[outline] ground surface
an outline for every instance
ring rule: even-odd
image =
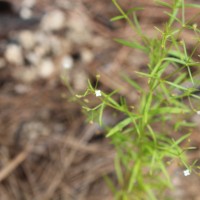
[[[113,176],[114,172],[113,165],[114,151],[108,140],[104,138],[104,132],[100,130],[97,124],[87,124],[79,105],[68,101],[71,96],[70,92],[61,81],[61,76],[69,81],[75,93],[82,93],[87,87],[87,79],[95,80],[96,73],[101,75],[99,87],[106,91],[118,89],[121,95],[126,96],[131,103],[137,103],[138,95],[120,78],[120,74],[125,73],[137,80],[133,71],[145,70],[147,59],[142,53],[119,45],[114,42],[112,38],[119,37],[131,38],[136,37],[130,28],[123,22],[111,23],[109,19],[119,13],[110,1],[106,0],[97,1],[87,0],[48,0],[24,1],[14,0],[7,3],[0,0],[0,182],[0,200],[109,200],[114,199],[102,177],[106,175]],[[154,26],[160,26],[167,18],[162,9],[149,0],[135,1],[123,0],[122,5],[126,8],[132,6],[144,6],[145,10],[138,13],[142,27],[150,37],[155,34]],[[172,166],[171,172],[176,189],[170,195],[176,200],[200,200],[199,184],[200,178],[195,175],[184,177],[181,169]],[[199,129],[196,129],[191,139],[193,145],[200,147]],[[192,47],[193,43],[190,31],[183,36],[189,46]],[[103,118],[107,124],[115,124],[108,111]],[[192,159],[199,158],[200,154],[199,149],[189,155]],[[187,17],[199,10],[191,9],[186,12]],[[200,25],[199,17],[196,24]],[[194,118],[199,124],[199,119]]]

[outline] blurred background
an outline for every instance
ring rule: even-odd
[[[75,94],[82,94],[87,87],[87,79],[95,83],[96,75],[100,74],[99,88],[109,92],[118,88],[120,94],[126,97],[130,103],[137,103],[138,95],[121,77],[122,74],[127,74],[142,85],[147,85],[136,78],[133,71],[145,71],[148,60],[141,52],[117,44],[113,39],[119,37],[129,39],[133,38],[137,39],[130,27],[123,21],[112,23],[109,19],[119,14],[110,0],[94,1],[96,0],[0,0],[0,200],[112,200],[113,196],[104,181],[103,176],[107,175],[115,180],[113,163],[113,159],[115,154],[113,148],[108,139],[104,138],[104,130],[100,129],[98,125],[86,123],[79,104],[69,101],[72,95],[65,85],[61,80],[61,76],[69,82]],[[124,9],[136,6],[140,6],[146,8],[138,13],[138,18],[146,34],[153,37],[156,33],[154,26],[160,27],[167,19],[163,8],[155,4],[153,0],[134,1],[126,0],[120,1],[120,3]],[[182,169],[171,167],[170,171],[176,189],[168,195],[177,200],[200,200],[200,194],[199,190],[200,178],[195,175],[183,178]],[[188,31],[182,36],[189,48],[195,47],[192,32]],[[119,118],[113,118],[110,112],[105,112],[103,119],[107,125],[115,124]],[[200,142],[199,129],[197,128],[191,138],[191,144],[199,148]],[[193,14],[199,15],[199,9],[187,9],[185,15],[189,17]],[[200,154],[198,149],[189,154],[190,159],[199,158]],[[200,3],[199,0],[188,0],[187,3]],[[200,25],[200,18],[195,22]],[[198,123],[200,119],[192,118]]]

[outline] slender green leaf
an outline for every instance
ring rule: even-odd
[[[102,119],[103,121],[103,112],[105,107],[105,103],[102,103],[100,108],[99,115],[99,125],[102,126],[103,124]]]
[[[157,3],[162,6],[170,8],[172,8],[172,5],[163,1],[159,0],[156,0],[156,4]]]
[[[140,7],[134,7],[129,9],[128,9],[126,13],[128,15],[134,13],[134,12],[144,10],[144,8]]]
[[[185,7],[188,8],[198,8],[199,9],[200,8],[200,4],[185,4]]]
[[[149,114],[151,104],[152,102],[153,94],[151,93],[150,92],[146,99],[146,104],[144,108],[144,113],[143,113],[144,115],[143,120],[145,125],[147,123],[148,119],[150,112]]]
[[[191,133],[187,133],[189,134],[186,134],[181,137],[175,141],[174,142],[172,146],[172,148],[178,145],[186,139],[191,135]]]
[[[109,137],[113,135],[118,132],[119,132],[126,126],[131,123],[132,123],[132,119],[131,118],[128,118],[124,119],[124,120],[120,122],[110,130],[106,136],[107,137]]]
[[[134,187],[135,184],[137,180],[137,176],[139,176],[139,173],[141,169],[141,161],[138,159],[136,163],[135,163],[133,168],[132,169],[128,185],[128,192],[131,192]]]
[[[122,15],[118,15],[120,16],[116,16],[112,18],[111,19],[112,22],[117,21],[123,19],[124,19],[126,18]]]
[[[124,180],[123,173],[121,168],[120,159],[118,155],[116,155],[114,165],[115,163],[115,169],[119,183],[122,187],[124,183]]]
[[[125,46],[130,47],[136,49],[138,49],[146,53],[148,53],[149,50],[148,49],[137,42],[133,41],[126,41],[128,40],[117,38],[119,39],[115,39],[115,41]]]
[[[184,108],[172,107],[160,107],[162,108],[157,108],[157,109],[150,111],[153,113],[165,115],[163,114],[180,114],[187,113],[191,112],[190,109],[185,108],[184,110]]]

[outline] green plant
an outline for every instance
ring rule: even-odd
[[[101,126],[105,126],[102,121],[103,110],[109,107],[118,112],[123,114],[124,118],[112,128],[105,127],[108,131],[106,136],[110,139],[116,150],[116,155],[114,164],[117,178],[117,184],[106,177],[108,183],[112,189],[116,200],[146,200],[165,199],[165,192],[167,188],[172,188],[170,177],[167,169],[171,162],[177,162],[186,169],[185,176],[195,171],[195,162],[189,166],[185,152],[193,147],[188,147],[187,141],[182,145],[191,134],[191,128],[195,125],[188,121],[182,120],[188,115],[195,114],[199,114],[198,107],[193,106],[192,99],[196,97],[199,101],[200,97],[194,93],[199,91],[196,87],[191,68],[199,65],[200,63],[195,61],[194,57],[199,46],[200,40],[199,34],[200,32],[196,24],[192,23],[197,15],[187,21],[185,18],[185,8],[188,7],[200,8],[199,5],[184,3],[184,0],[172,0],[172,4],[162,1],[156,1],[161,5],[166,7],[171,12],[166,12],[170,19],[163,25],[163,29],[155,27],[158,33],[154,38],[148,37],[143,31],[137,18],[137,13],[142,8],[132,8],[125,12],[115,0],[112,1],[119,11],[121,15],[112,18],[112,21],[121,20],[126,20],[133,30],[141,38],[137,41],[130,41],[123,39],[117,39],[115,40],[123,45],[141,50],[143,53],[148,55],[147,72],[136,72],[136,75],[148,80],[147,88],[143,88],[126,75],[125,79],[140,95],[140,99],[138,103],[134,108],[128,105],[125,98],[114,98],[118,96],[117,91],[107,94],[97,89],[98,83],[94,87],[88,80],[88,88],[84,94],[75,96],[80,99],[84,99],[88,94],[95,94],[100,99],[100,103],[91,109],[86,102],[82,102],[83,108],[88,116],[90,121],[98,121]],[[185,30],[193,31],[196,42],[193,51],[189,53],[185,41],[180,37]],[[189,80],[191,87],[181,85],[185,80]],[[179,138],[174,139],[177,132],[182,133]],[[173,66],[173,72],[168,71],[169,66]],[[184,99],[189,99],[189,104],[185,103]]]

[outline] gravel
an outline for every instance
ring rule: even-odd
[[[26,30],[24,31],[22,31],[19,35],[19,40],[23,48],[27,50],[31,50],[35,45],[36,41],[35,42],[35,37],[32,31]]]
[[[7,46],[5,52],[5,57],[8,62],[15,65],[22,65],[23,63],[23,54],[21,46],[14,44],[10,44],[8,45]]]
[[[53,74],[54,70],[55,70],[54,65],[52,61],[53,60],[47,59],[44,60],[43,59],[38,67],[38,72],[40,77],[44,78],[48,78]]]
[[[46,31],[58,31],[64,28],[65,26],[65,16],[63,12],[59,10],[54,10],[46,14],[42,20],[41,24],[41,28]]]

